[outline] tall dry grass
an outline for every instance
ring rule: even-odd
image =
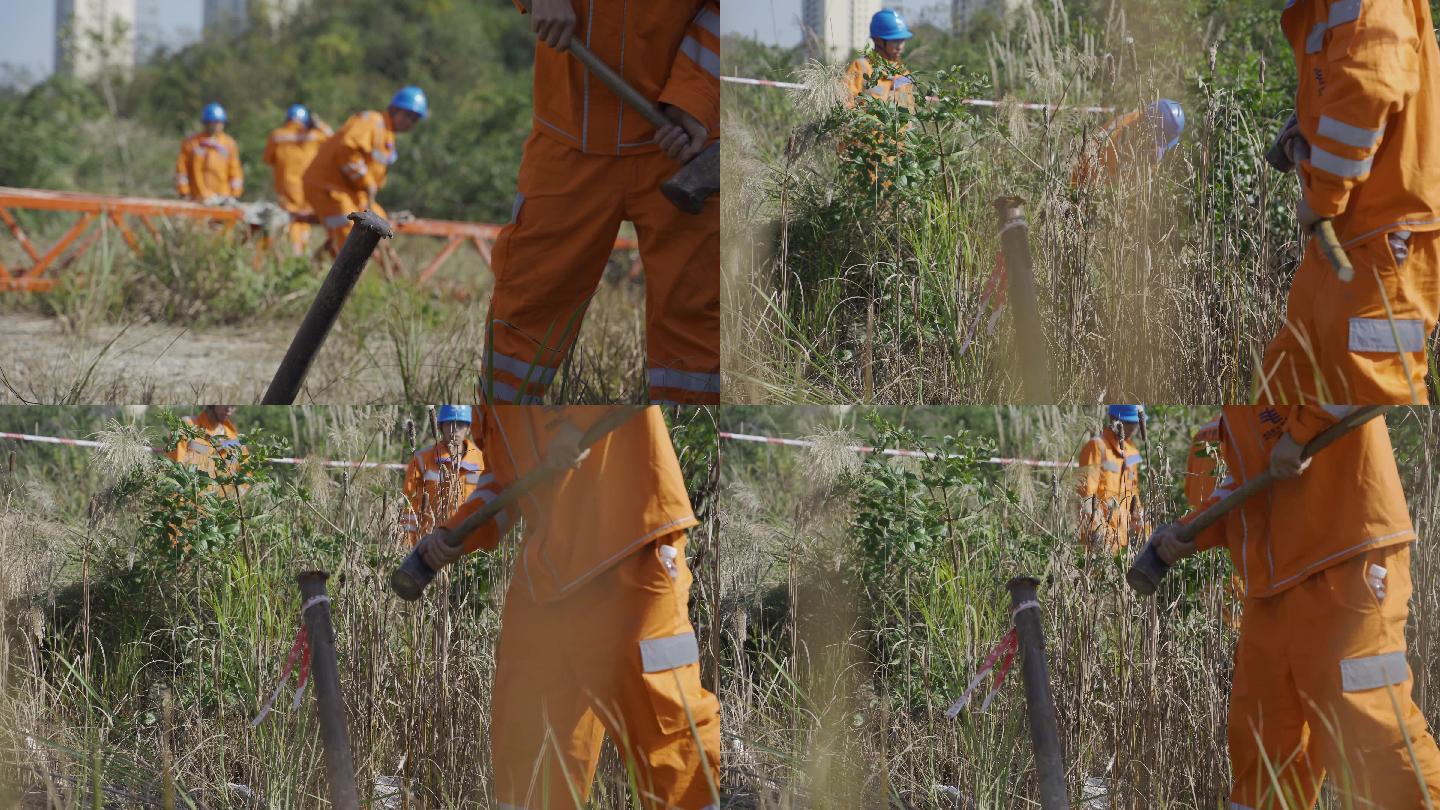
[[[1123,583],[1128,558],[1086,556],[1078,550],[1072,471],[867,458],[862,465],[840,445],[875,441],[860,409],[727,409],[724,429],[818,438],[815,451],[768,446],[725,445],[722,576],[725,640],[722,675],[729,788],[759,808],[1005,808],[1034,806],[1035,768],[1017,666],[986,713],[977,710],[990,681],[953,722],[942,715],[1011,624],[1005,582],[1019,574],[1039,577],[1050,677],[1059,713],[1072,806],[1090,808],[1215,808],[1225,805],[1229,777],[1225,725],[1236,635],[1227,555],[1207,552],[1172,574],[1155,600],[1136,597]],[[1435,655],[1440,606],[1440,475],[1435,475],[1440,411],[1417,409],[1388,416],[1407,497],[1421,540],[1414,547],[1414,591],[1408,635],[1415,698],[1435,729],[1440,727],[1440,662]],[[984,444],[1006,456],[1071,459],[1098,423],[1098,413],[1056,408],[877,408],[920,433],[921,449],[959,451]],[[1182,475],[1191,430],[1214,414],[1206,409],[1171,407],[1152,413],[1143,486],[1148,509],[1159,519],[1173,519],[1183,504]],[[890,498],[888,535],[913,539],[916,547],[891,546],[882,588],[865,571],[876,564],[859,518],[868,492]],[[906,473],[935,476],[943,484],[893,483]],[[1331,787],[1324,808],[1357,807]]]
[[[312,697],[292,711],[287,688],[271,717],[253,731],[248,724],[274,685],[299,625],[297,571],[327,569],[341,678],[361,796],[373,808],[494,807],[488,752],[494,653],[514,546],[495,557],[473,555],[437,582],[423,601],[409,606],[390,595],[386,578],[405,550],[396,529],[401,501],[399,473],[381,470],[340,471],[311,465],[279,472],[275,484],[251,488],[238,541],[163,577],[146,574],[153,538],[142,532],[134,504],[103,495],[140,456],[121,447],[103,457],[86,450],[21,445],[0,473],[0,559],[0,751],[0,804],[42,808],[160,805],[167,789],[174,789],[175,807],[315,807],[329,804]],[[296,453],[327,458],[399,461],[427,439],[423,413],[393,408],[242,408],[236,421],[285,437]],[[701,638],[709,638],[717,602],[713,414],[692,409],[668,412],[701,525],[691,532],[692,614]],[[137,419],[135,409],[0,409],[0,425],[81,434],[100,431],[111,418]],[[623,808],[633,804],[625,765],[607,743],[590,807]],[[139,434],[111,425],[102,440],[135,449]],[[715,685],[714,643],[702,643],[706,684]],[[406,419],[422,426],[413,440],[405,432]],[[137,415],[155,432],[154,410]]]

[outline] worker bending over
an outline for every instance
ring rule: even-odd
[[[681,212],[660,191],[662,183],[719,137],[719,0],[678,0],[639,4],[625,0],[534,0],[530,20],[539,40],[535,53],[533,128],[525,144],[510,221],[499,234],[492,252],[495,287],[490,306],[490,340],[484,356],[485,392],[492,402],[540,402],[573,344],[590,301],[597,290],[622,220],[633,221],[646,274],[646,341],[649,399],[656,402],[719,403],[719,200],[712,197],[698,215]],[[594,77],[566,50],[574,37],[675,123],[659,130]]]
[[[408,508],[401,516],[401,529],[412,546],[439,522],[453,514],[462,502],[470,497],[478,485],[484,465],[482,452],[469,436],[472,425],[472,407],[467,405],[441,405],[437,412],[438,442],[414,454],[407,466],[404,487]]]
[[[238,431],[231,420],[235,407],[230,405],[206,405],[196,417],[181,417],[184,424],[197,430],[200,435],[181,442],[165,455],[173,461],[198,467],[213,475],[218,471],[215,462],[217,451],[243,447],[238,438]]]
[[[303,216],[313,213],[305,198],[303,176],[324,143],[333,133],[329,126],[314,116],[304,105],[294,104],[288,109],[285,123],[270,133],[262,160],[272,168],[275,191],[279,205],[292,216]],[[291,220],[288,233],[293,252],[297,255],[305,255],[311,228],[308,223]]]
[[[1112,184],[1117,183],[1123,166],[1134,165],[1141,161],[1157,164],[1178,144],[1185,127],[1185,113],[1178,102],[1168,99],[1161,99],[1142,108],[1116,117],[1105,123],[1086,143],[1072,171],[1071,182],[1074,187],[1083,188],[1102,178]]]
[[[437,571],[476,549],[494,550],[511,526],[523,518],[525,527],[514,576],[505,599],[492,703],[491,752],[499,808],[540,810],[584,806],[607,729],[635,779],[637,808],[696,810],[716,806],[719,777],[719,701],[700,685],[698,644],[687,612],[692,576],[685,562],[686,529],[697,525],[664,418],[657,407],[645,408],[581,454],[578,442],[584,431],[612,411],[606,406],[556,407],[486,406],[473,432],[490,468],[462,508],[419,542],[419,554]],[[444,540],[461,522],[527,473],[547,465],[558,473],[452,549]]]
[[[1281,14],[1281,25],[1293,49],[1299,79],[1295,119],[1279,139],[1299,175],[1301,195],[1297,218],[1305,238],[1305,251],[1288,296],[1285,322],[1265,351],[1256,395],[1262,403],[1426,403],[1427,344],[1435,328],[1440,304],[1440,82],[1440,60],[1429,3],[1424,0],[1389,0],[1363,3],[1352,0],[1292,0]],[[1354,280],[1342,283],[1310,235],[1320,220],[1330,220],[1355,270]]]
[[[228,119],[226,112],[220,104],[212,102],[204,106],[201,117],[203,129],[182,141],[176,164],[175,185],[178,196],[194,201],[212,204],[241,196],[244,188],[243,175],[238,145],[224,130]]]
[[[867,94],[884,101],[897,103],[911,110],[915,110],[914,84],[909,71],[903,64],[902,57],[907,42],[913,35],[898,12],[890,9],[882,9],[872,16],[869,28],[873,50],[856,58],[847,68],[845,80],[851,97]]]
[[[352,115],[337,132],[323,143],[302,177],[305,200],[326,229],[332,251],[338,252],[352,226],[347,215],[369,209],[381,217],[387,216],[377,199],[378,192],[384,187],[391,167],[397,162],[396,134],[408,132],[428,116],[428,99],[421,88],[408,86],[398,90],[384,112],[369,110]]]
[[[1128,546],[1132,525],[1138,530],[1144,524],[1144,511],[1140,499],[1138,471],[1142,458],[1131,438],[1140,425],[1141,405],[1109,405],[1107,409],[1107,424],[1102,434],[1095,435],[1080,450],[1077,465],[1082,476],[1077,488],[1082,545],[1088,550],[1114,553]]]
[[[1410,551],[1415,538],[1384,418],[1365,423],[1309,460],[1300,461],[1302,448],[1345,409],[1292,406],[1225,406],[1221,427],[1227,476],[1203,506],[1210,505],[1268,468],[1280,478],[1266,492],[1250,498],[1187,544],[1178,540],[1175,523],[1160,528],[1152,540],[1167,564],[1208,548],[1225,547],[1244,582],[1245,598],[1229,711],[1228,736],[1232,770],[1231,807],[1247,810],[1314,807],[1327,771],[1334,773],[1339,791],[1357,807],[1422,808],[1440,800],[1440,751],[1411,695],[1405,632],[1411,594]]]

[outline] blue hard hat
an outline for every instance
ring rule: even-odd
[[[286,120],[296,121],[308,126],[311,121],[311,115],[308,109],[302,104],[293,104],[287,109]]]
[[[203,123],[226,123],[228,119],[225,109],[218,103],[212,102],[205,105],[203,109],[201,118]]]
[[[1138,405],[1109,405],[1107,409],[1107,417],[1112,420],[1117,420],[1128,423],[1138,424],[1141,418],[1142,406]]]
[[[468,405],[441,405],[438,410],[437,417],[437,423],[454,422],[462,422],[468,424],[472,423],[472,408]]]
[[[1164,156],[1168,151],[1176,146],[1185,127],[1185,117],[1183,109],[1178,102],[1168,99],[1161,99],[1148,106],[1148,113],[1157,126],[1157,142],[1158,152],[1157,159]]]
[[[869,33],[872,38],[887,40],[903,40],[911,38],[913,35],[898,12],[891,9],[882,9],[874,14],[871,19]]]
[[[391,101],[389,106],[410,111],[416,114],[423,120],[428,116],[428,100],[423,90],[416,86],[406,86],[397,91]]]

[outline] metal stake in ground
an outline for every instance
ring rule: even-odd
[[[1020,197],[1002,196],[995,200],[1008,285],[1008,296],[1014,316],[1019,365],[1023,384],[1023,401],[1028,404],[1048,404],[1052,401],[1043,331],[1038,309],[1038,300],[1028,239],[1028,223],[1024,214],[1023,201]]]
[[[308,637],[311,654],[311,669],[332,806],[341,810],[359,810],[360,806],[341,690],[328,599],[311,605],[303,614],[303,621]],[[329,575],[323,571],[306,571],[297,575],[303,605],[318,597],[326,597],[326,581]]]
[[[1031,577],[1018,577],[1008,581],[1012,612],[1020,649],[1022,674],[1040,792],[1041,810],[1065,810],[1068,806],[1065,775],[1057,714],[1049,682],[1044,638],[1037,593],[1038,580]]]
[[[348,214],[348,219],[355,223],[305,317],[261,402],[266,405],[293,404],[310,366],[320,350],[335,320],[381,238],[390,238],[394,233],[386,221],[370,211]]]

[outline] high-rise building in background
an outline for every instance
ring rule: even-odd
[[[136,23],[136,0],[56,0],[55,53],[55,70],[82,78],[92,78],[106,68],[131,69],[136,64],[137,54],[135,39]]]
[[[869,42],[869,22],[874,13],[882,8],[881,0],[804,0],[802,10],[802,23],[806,40],[810,44],[812,54],[828,61],[847,61],[857,52],[864,49]]]
[[[294,13],[304,4],[305,0],[204,0],[203,28],[208,33],[232,33],[245,29],[255,17],[268,20],[270,25],[277,25]]]

